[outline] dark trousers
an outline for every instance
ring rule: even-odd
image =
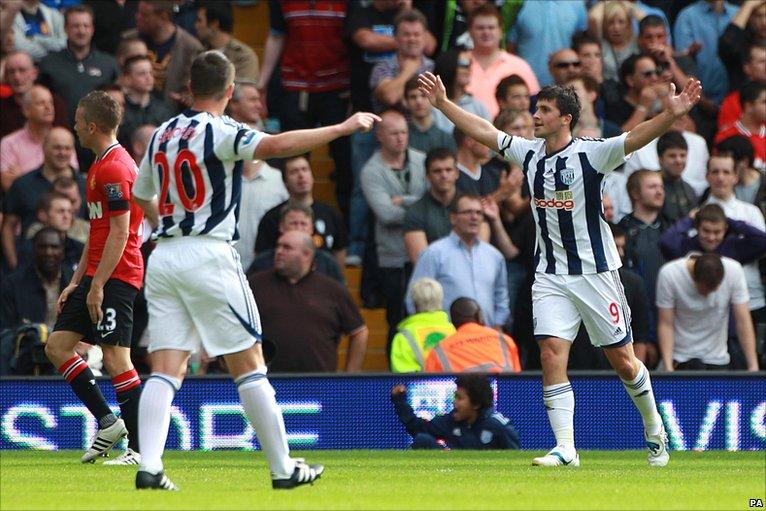
[[[437,443],[437,439],[433,436],[429,434],[425,433],[419,433],[413,437],[412,449],[441,449],[445,448]]]
[[[386,317],[388,325],[388,336],[386,348],[387,357],[390,361],[390,346],[398,324],[404,317],[404,298],[406,291],[407,282],[406,277],[406,272],[404,268],[386,268],[380,267],[378,273],[380,290],[386,302]]]
[[[349,98],[348,91],[333,91],[317,93],[310,93],[290,91],[283,91],[280,115],[280,125],[282,131],[314,128],[318,126],[327,126],[343,122],[349,114]],[[350,196],[353,183],[351,168],[351,154],[349,137],[340,137],[329,144],[331,155],[335,163],[335,170],[332,177],[336,184],[336,197],[344,219],[348,219],[348,212]]]

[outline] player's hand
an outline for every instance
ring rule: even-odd
[[[381,118],[377,115],[367,112],[357,112],[342,123],[341,127],[345,135],[349,135],[357,131],[366,132],[373,128],[375,122],[380,122]]]
[[[702,86],[700,81],[694,78],[690,78],[679,95],[675,95],[676,89],[675,84],[670,83],[670,98],[668,101],[668,109],[671,114],[677,118],[681,117],[690,111],[700,100],[702,91]]]
[[[101,308],[103,301],[103,287],[91,283],[91,286],[86,298],[86,303],[92,322],[97,325],[101,322],[103,315]]]
[[[406,392],[406,388],[405,385],[400,384],[393,387],[391,393],[392,397],[407,393]]]
[[[57,301],[56,306],[56,315],[61,314],[64,304],[68,298],[71,293],[76,289],[78,284],[70,283],[61,293]]]
[[[434,107],[439,108],[442,102],[447,99],[446,89],[440,77],[430,72],[420,74],[418,77],[419,88],[427,97],[429,101]]]

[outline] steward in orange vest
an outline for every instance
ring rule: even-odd
[[[431,351],[426,360],[425,372],[489,372],[493,373],[520,372],[521,368],[518,348],[511,337],[484,325],[481,309],[477,302],[469,298],[461,297],[454,301],[450,308],[451,320],[457,329],[456,333],[444,339]]]

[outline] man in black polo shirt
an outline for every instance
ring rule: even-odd
[[[289,195],[288,200],[281,203],[271,209],[264,215],[259,224],[255,248],[256,254],[275,247],[279,236],[279,222],[281,209],[288,203],[302,204],[311,208],[314,214],[314,231],[317,248],[328,250],[332,252],[341,268],[345,266],[346,249],[348,242],[346,231],[341,216],[328,204],[314,200],[312,191],[314,183],[313,173],[307,156],[299,155],[285,159],[283,167],[283,180]]]
[[[113,57],[92,47],[91,42],[94,34],[93,11],[88,5],[77,5],[68,8],[65,14],[65,31],[67,35],[67,47],[57,52],[48,54],[40,63],[40,80],[53,91],[61,95],[68,105],[68,116],[70,125],[74,125],[74,115],[78,102],[89,92],[103,85],[113,83],[118,77],[118,65]]]
[[[458,179],[458,173],[455,156],[449,149],[439,148],[430,151],[425,160],[426,178],[430,184],[430,189],[424,196],[407,209],[404,222],[404,240],[409,260],[414,264],[420,254],[430,243],[446,236],[451,232],[452,228],[449,218],[450,205],[456,194],[456,183]]]
[[[249,282],[259,308],[263,337],[276,345],[276,354],[270,365],[270,372],[333,372],[337,370],[337,349],[342,335],[349,336],[345,372],[356,372],[361,370],[366,350],[368,331],[359,310],[345,286],[312,270],[315,249],[313,240],[307,233],[294,230],[284,233],[279,239],[275,255],[273,271],[263,271],[251,276]]]
[[[85,182],[81,175],[71,168],[70,163],[74,148],[74,139],[71,133],[65,128],[53,128],[48,133],[43,141],[44,162],[41,167],[15,180],[10,189],[6,199],[6,213],[3,218],[2,229],[2,241],[3,251],[10,268],[14,268],[18,265],[16,246],[16,233],[20,226],[21,239],[26,239],[28,227],[37,220],[36,206],[41,196],[52,190],[54,181],[61,176],[69,176],[78,180],[82,194],[85,194]]]

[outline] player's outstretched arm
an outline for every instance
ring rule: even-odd
[[[426,95],[433,106],[441,111],[465,134],[487,146],[494,151],[498,151],[497,139],[499,131],[488,121],[461,108],[447,98],[446,89],[440,77],[430,72],[419,74],[418,79],[421,91]]]
[[[305,153],[341,137],[350,135],[357,131],[369,131],[375,123],[381,120],[379,116],[366,112],[357,112],[340,124],[312,129],[290,131],[274,135],[266,136],[257,146],[254,155],[255,159],[261,159],[292,156]]]
[[[675,121],[689,112],[696,103],[700,101],[702,90],[701,84],[698,79],[690,78],[679,95],[675,95],[676,89],[674,84],[670,83],[670,100],[667,108],[651,119],[643,122],[634,127],[628,134],[625,140],[625,154],[629,154],[645,146],[652,140],[667,132]]]

